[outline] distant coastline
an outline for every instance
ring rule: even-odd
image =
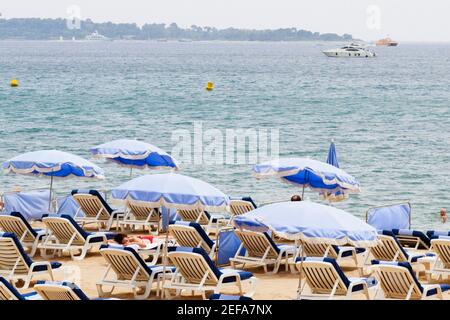
[[[70,39],[83,40],[88,35],[96,31],[108,38],[115,40],[173,40],[210,41],[214,40],[229,41],[350,41],[354,40],[351,34],[320,33],[294,28],[267,29],[263,30],[230,28],[218,29],[213,27],[192,25],[188,28],[180,28],[175,22],[168,25],[161,23],[152,23],[146,24],[141,27],[134,23],[96,23],[89,19],[78,21],[75,27],[68,27],[68,21],[63,19],[18,18],[11,19],[0,19],[0,40],[47,40]]]

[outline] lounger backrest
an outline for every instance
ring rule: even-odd
[[[335,287],[335,293],[337,295],[346,295],[349,281],[333,258],[318,258],[308,257],[303,259],[303,269],[302,271],[306,278],[308,285],[312,291],[312,293],[319,294],[328,294],[332,292]]]
[[[252,203],[248,201],[238,200],[231,200],[229,205],[231,214],[235,216],[244,214],[251,211],[255,209],[255,208]]]
[[[209,224],[209,221],[210,217],[204,210],[200,209],[177,209],[177,214],[181,217],[183,221],[195,222],[201,224],[201,225],[205,225]]]
[[[73,239],[72,244],[75,245],[84,245],[86,240],[86,232],[80,228],[73,218],[69,216],[64,215],[60,217],[49,216],[42,219],[44,223],[52,234],[56,237],[61,244],[68,244],[72,238]]]
[[[0,276],[0,301],[17,300],[24,300],[24,299],[20,293],[4,278]]]
[[[373,266],[372,266],[376,273],[381,286],[387,298],[404,299],[407,297],[409,290],[411,290],[411,299],[420,299],[422,295],[423,289],[416,277],[411,266],[408,262],[373,261],[372,262]]]
[[[376,260],[387,261],[393,261],[397,255],[397,261],[408,261],[407,255],[395,237],[390,235],[381,234],[377,236],[379,240],[377,245],[375,247],[371,247],[371,252]]]
[[[44,300],[89,300],[89,299],[80,288],[76,285],[72,283],[68,282],[38,281],[34,288]]]
[[[36,233],[21,214],[14,211],[11,215],[0,215],[0,228],[5,232],[14,233],[20,239],[25,242],[33,242],[36,238]]]
[[[334,247],[327,244],[321,243],[311,243],[303,242],[302,244],[304,252],[304,255],[310,257],[324,257],[325,253],[328,248],[328,252],[327,257],[336,259],[337,257],[337,253]]]
[[[214,264],[203,249],[199,248],[171,247],[169,250],[168,256],[170,260],[175,266],[177,270],[189,284],[200,284],[204,279],[204,284],[212,285],[216,285],[222,273],[214,266]]]
[[[0,233],[0,270],[5,271],[12,271],[14,268],[14,274],[28,274],[29,268],[33,262],[26,253],[23,248],[21,244],[15,234],[11,233]]]
[[[72,191],[72,195],[74,199],[79,205],[84,213],[85,213],[86,217],[95,218],[99,214],[99,220],[108,220],[112,214],[112,210],[103,198],[98,191],[92,190],[87,191],[89,192],[83,193],[77,190]]]
[[[449,269],[450,267],[450,239],[435,239],[431,240],[431,243],[433,250],[438,256],[444,267],[444,268]]]
[[[191,222],[190,223],[182,222],[176,222],[168,226],[170,234],[174,237],[178,244],[183,247],[202,247],[205,251],[210,252],[214,244],[214,243],[199,224]]]
[[[110,265],[113,270],[116,274],[118,280],[132,280],[136,273],[139,268],[139,271],[134,279],[134,280],[139,281],[149,281],[151,274],[151,272],[145,263],[136,251],[132,248],[125,247],[120,249],[111,246],[102,246],[100,252],[101,254]]]
[[[277,246],[270,237],[267,233],[249,231],[239,230],[235,230],[235,233],[242,243],[250,257],[263,257],[269,248],[266,258],[271,258],[276,259],[279,254],[279,250]]]
[[[150,221],[158,221],[159,219],[159,209],[153,205],[150,205],[150,204],[146,202],[138,201],[132,199],[128,199],[126,205],[128,210],[132,213],[136,220],[141,220],[145,221],[150,215]]]

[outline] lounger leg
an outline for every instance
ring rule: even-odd
[[[114,286],[111,286],[111,290],[109,291],[104,291],[103,289],[103,285],[101,284],[97,284],[96,286],[99,297],[110,297],[115,288]]]
[[[135,299],[140,300],[144,300],[148,298],[150,296],[151,292],[151,284],[150,282],[145,286],[144,293],[140,295],[138,293],[138,287],[134,287],[133,290],[133,292]]]

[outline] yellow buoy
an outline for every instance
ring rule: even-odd
[[[17,79],[15,79],[11,80],[11,84],[10,82],[11,87],[18,87],[19,84],[18,83]]]
[[[210,82],[208,82],[206,86],[206,90],[211,91],[214,89],[214,83]]]

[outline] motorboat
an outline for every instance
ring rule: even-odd
[[[353,43],[348,45],[347,45],[340,48],[332,49],[323,51],[324,54],[329,57],[340,57],[363,58],[367,58],[376,57],[376,54],[365,47],[361,45]]]

